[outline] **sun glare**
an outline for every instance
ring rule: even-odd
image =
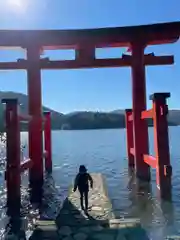
[[[25,2],[27,1],[24,0],[8,0],[8,3],[9,7],[17,10],[25,10],[26,6]]]

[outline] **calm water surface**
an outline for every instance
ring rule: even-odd
[[[72,181],[77,171],[80,164],[85,164],[88,168],[90,172],[101,172],[106,176],[109,194],[117,217],[133,217],[140,218],[142,224],[147,230],[151,239],[163,239],[162,237],[169,235],[180,234],[180,150],[180,145],[179,141],[180,137],[180,127],[170,127],[169,130],[170,148],[171,154],[171,162],[173,169],[173,198],[172,203],[160,202],[157,197],[156,191],[155,170],[152,170],[151,190],[141,190],[138,188],[139,184],[133,176],[128,170],[126,151],[126,143],[125,130],[104,130],[82,131],[57,131],[53,132],[53,157],[54,171],[53,173],[56,184],[59,189],[61,198],[67,195],[68,188]],[[150,154],[153,154],[153,129],[149,129]],[[23,142],[27,143],[27,134],[22,135]],[[1,195],[1,205],[3,205],[5,200],[3,192]],[[1,218],[3,218],[3,211],[1,211]],[[3,183],[2,178],[1,176],[1,182]]]

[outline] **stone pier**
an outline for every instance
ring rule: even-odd
[[[49,220],[37,221],[35,230],[33,234],[30,239],[32,240],[36,239],[41,240],[39,239],[70,240],[102,240],[118,240],[122,239],[135,240],[148,239],[146,232],[142,228],[139,220],[135,219],[116,219],[114,214],[110,200],[109,200],[106,186],[104,178],[101,174],[92,174],[93,179],[94,183],[93,189],[89,191],[89,204],[90,210],[86,213],[80,209],[80,202],[78,190],[74,193],[72,190],[72,187],[70,187],[68,196],[63,203],[56,220]]]

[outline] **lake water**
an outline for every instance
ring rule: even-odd
[[[53,174],[56,184],[59,189],[61,198],[67,194],[69,185],[71,184],[80,164],[85,164],[90,172],[100,172],[106,176],[109,195],[111,199],[113,207],[117,217],[131,217],[140,218],[142,224],[152,239],[163,239],[164,236],[171,235],[180,234],[180,164],[180,127],[170,127],[169,130],[170,148],[171,154],[171,162],[173,169],[173,198],[172,203],[162,202],[159,201],[156,194],[156,189],[155,170],[152,170],[152,178],[151,183],[152,191],[145,193],[137,189],[137,180],[129,173],[128,168],[126,150],[126,138],[124,129],[118,130],[68,131],[54,131],[52,135],[53,145],[53,163],[54,167]],[[153,154],[153,128],[149,128],[150,153]],[[27,134],[23,133],[22,138],[25,143],[27,142]],[[3,193],[1,193],[1,205],[4,204],[5,199]],[[1,212],[1,218],[3,218],[3,214]]]

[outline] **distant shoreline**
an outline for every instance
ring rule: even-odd
[[[126,129],[126,127],[119,127],[115,128],[91,128],[77,129],[58,129],[60,128],[55,129],[57,128],[53,129],[52,127],[52,131],[80,131],[89,130],[87,131],[96,130],[111,130],[115,129],[113,130],[118,129]],[[177,127],[180,125],[168,125],[168,127]],[[28,130],[29,129],[25,129],[21,130],[21,132],[27,132]],[[148,126],[148,128],[153,128],[152,124],[151,126]]]
[[[104,112],[82,111],[78,111],[72,112],[68,114],[63,114],[46,107],[47,106],[42,106],[42,112],[47,111],[51,112],[51,126],[52,130],[56,130],[60,131],[61,130],[65,131],[69,130],[74,131],[79,130],[83,130],[118,129],[124,129],[126,125],[125,118],[125,109],[119,109],[109,112]],[[17,98],[21,104],[20,107],[20,112],[23,114],[27,114],[28,110],[28,99],[27,95],[19,93],[13,92],[4,92],[0,91],[0,101],[4,98]],[[168,116],[168,126],[176,126],[180,125],[180,110],[169,110]],[[5,130],[4,125],[5,127],[4,120],[4,108],[0,105],[0,129],[2,132]],[[21,123],[20,126],[21,131],[28,131],[28,123]],[[149,127],[153,126],[153,119],[146,119],[147,123]]]

